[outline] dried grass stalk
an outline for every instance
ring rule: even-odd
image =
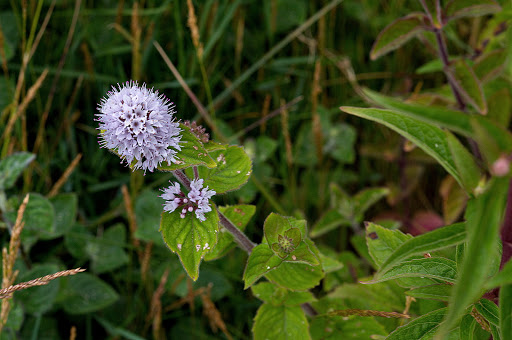
[[[25,289],[36,286],[40,286],[45,285],[49,283],[53,280],[61,277],[74,275],[81,272],[83,272],[87,269],[77,268],[76,269],[66,270],[62,271],[42,277],[31,280],[7,287],[0,290],[0,299],[10,298],[13,292]]]
[[[411,317],[409,315],[396,312],[389,312],[372,310],[352,309],[348,309],[344,310],[338,310],[327,313],[326,315],[331,316],[340,316],[345,317],[353,315],[368,317],[369,316],[374,316],[390,318],[405,318],[407,319]]]
[[[227,339],[231,340],[232,338],[228,331],[226,326],[219,311],[215,305],[212,301],[210,297],[211,295],[211,291],[213,284],[209,283],[207,288],[205,292],[200,295],[203,303],[203,314],[208,318],[210,327],[215,334],[219,329],[223,332]]]
[[[2,254],[2,267],[3,271],[2,284],[2,290],[12,285],[17,276],[18,272],[13,270],[20,244],[20,236],[24,226],[23,215],[29,200],[29,195],[27,194],[24,199],[18,210],[15,224],[12,230],[9,246],[9,250],[3,247]],[[11,307],[10,300],[4,298],[1,303],[0,316],[0,333],[7,320]]]
[[[54,185],[51,190],[48,194],[48,198],[50,198],[54,196],[59,192],[60,188],[64,185],[68,178],[74,170],[77,165],[82,157],[82,154],[78,154],[67,168],[63,174],[59,179]]]
[[[187,23],[191,31],[191,32],[193,43],[197,51],[197,55],[199,59],[202,59],[203,53],[203,46],[201,42],[200,41],[200,36],[196,17],[194,8],[191,0],[187,0],[188,14],[188,19]]]

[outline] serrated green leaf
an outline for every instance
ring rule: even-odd
[[[451,0],[446,6],[446,15],[449,20],[452,20],[463,17],[467,17],[482,16],[497,12],[501,10],[501,8],[497,2],[492,0]]]
[[[50,235],[42,235],[42,239],[46,239],[55,238],[63,235],[75,224],[78,206],[78,196],[74,193],[62,193],[50,198],[50,201],[54,208],[55,213],[54,222],[54,234]]]
[[[354,115],[380,123],[390,128],[411,141],[436,160],[450,174],[463,186],[463,182],[458,172],[453,157],[449,148],[445,131],[435,126],[393,111],[379,109],[347,107],[340,107],[341,110]]]
[[[254,205],[236,205],[234,206],[218,207],[219,211],[240,230],[244,231],[251,218],[255,214],[256,208]],[[205,255],[204,259],[207,261],[215,260],[225,255],[230,250],[235,247],[233,235],[220,225],[220,231],[217,243],[213,249]]]
[[[307,264],[313,266],[318,266],[320,263],[319,259],[315,255],[309,248],[306,242],[301,242],[299,246],[295,250],[288,254],[284,261],[294,263],[302,263]]]
[[[262,301],[270,303],[275,306],[283,305],[290,306],[296,306],[300,305],[304,303],[310,302],[315,300],[314,296],[309,292],[293,292],[277,286],[269,282],[263,282],[256,285],[252,286],[252,291],[254,295]]]
[[[203,143],[203,145],[206,151],[210,152],[220,150],[225,150],[227,147],[227,145],[215,142],[215,141],[210,140],[206,143]]]
[[[87,273],[81,273],[67,278],[66,277],[65,288],[59,292],[59,302],[64,310],[65,311],[70,314],[85,314],[94,312],[103,309],[118,300],[119,296],[111,286],[94,275]]]
[[[448,69],[446,74],[453,82],[459,91],[464,100],[476,109],[480,113],[485,115],[487,112],[487,104],[480,81],[479,80],[472,69],[467,64],[463,59],[458,59],[451,62],[452,69]]]
[[[405,17],[397,19],[390,24],[379,33],[370,53],[371,60],[374,60],[398,48],[417,35],[424,30],[424,25],[425,15],[422,13],[413,13]]]
[[[129,258],[124,248],[126,245],[126,230],[124,225],[119,223],[108,228],[103,234],[101,238],[97,238],[86,244],[86,251],[92,261],[92,265],[91,268],[93,272],[98,274],[112,271],[128,263]]]
[[[346,283],[338,286],[335,290],[327,295],[332,299],[339,300],[345,303],[346,306],[351,308],[396,311],[403,310],[403,305],[405,302],[404,289],[392,281],[378,283],[373,285],[349,284]]]
[[[46,237],[51,238],[55,233],[54,218],[55,220],[55,211],[53,206],[48,199],[41,195],[36,193],[30,193],[29,199],[23,217],[25,224],[21,234],[21,241],[24,249],[27,251],[41,238]],[[10,219],[15,220],[15,213],[9,215]]]
[[[88,231],[86,227],[80,224],[76,224],[71,226],[70,230],[66,234],[64,238],[64,243],[67,251],[76,259],[80,259],[88,258],[88,254],[86,250],[87,243],[95,241],[93,235]]]
[[[499,326],[501,333],[501,339],[512,339],[512,284],[508,284],[500,287],[499,302]]]
[[[414,288],[406,292],[407,295],[417,298],[431,299],[444,301],[448,301],[451,294],[451,290],[452,286],[445,284],[437,284],[433,285],[427,286],[422,287]]]
[[[217,150],[209,153],[216,163],[216,165],[212,170],[204,167],[199,167],[199,177],[204,179],[204,186],[208,186],[218,194],[220,194],[239,189],[242,186],[247,182],[252,172],[252,162],[242,147],[234,146],[230,146],[223,150]]]
[[[380,273],[384,273],[402,261],[416,255],[420,255],[460,244],[466,240],[466,236],[465,223],[459,223],[443,227],[427,233],[411,238],[396,248],[393,252],[380,267]]]
[[[475,60],[475,62],[473,66],[473,70],[475,74],[482,83],[485,83],[493,79],[499,75],[502,71],[507,58],[507,53],[506,49],[498,49],[487,53],[485,53]]]
[[[293,228],[286,230],[284,233],[284,237],[285,237],[291,240],[291,243],[295,246],[296,246],[302,241],[302,237],[301,232],[298,228]]]
[[[187,214],[184,219],[180,217],[180,211],[177,210],[171,213],[163,212],[161,217],[160,230],[165,242],[173,252],[177,253],[184,268],[193,280],[197,280],[199,273],[199,266],[202,259],[216,244],[218,239],[219,225],[219,219],[216,206],[212,206],[212,211],[205,214],[205,221],[201,221],[193,214]]]
[[[509,178],[492,178],[486,191],[479,196],[469,201],[466,211],[467,238],[463,262],[458,274],[458,278],[453,288],[453,293],[451,297],[447,317],[440,329],[438,335],[442,337],[459,321],[467,307],[479,297],[490,273],[494,260],[498,255],[498,236],[508,185]],[[470,285],[466,284],[471,281]]]
[[[163,199],[158,196],[162,193],[152,190],[144,190],[136,197],[134,206],[137,228],[134,235],[137,239],[158,244],[162,244],[162,236],[159,231],[160,217],[162,210]]]
[[[271,213],[266,219],[264,223],[264,236],[266,243],[271,244],[275,243],[279,243],[278,235],[284,235],[286,231],[296,227],[301,234],[301,238],[303,238],[307,235],[306,232],[306,224],[304,220],[297,220],[292,217],[285,217],[275,213]],[[294,225],[299,222],[299,226]]]
[[[52,308],[57,297],[59,289],[59,282],[50,282],[48,285],[33,287],[17,292],[14,294],[19,301],[23,304],[25,311],[31,314],[43,314]],[[55,273],[59,271],[59,267],[54,264],[38,264],[29,271],[20,276],[19,281],[24,282]]]
[[[258,310],[254,322],[252,330],[253,334],[255,340],[273,339],[278,340],[284,339],[288,340],[290,339],[305,340],[310,339],[308,322],[301,307],[299,306],[274,306],[268,303],[264,303]]]
[[[317,286],[322,278],[325,276],[321,266],[315,266],[299,263],[284,262],[273,270],[265,275],[268,280],[284,288],[294,291],[303,291]],[[305,239],[304,241],[315,256],[317,258],[319,258],[319,253],[311,240]]]
[[[344,264],[336,259],[333,258],[322,253],[320,253],[320,260],[322,264],[323,269],[326,274],[332,272],[334,272],[344,267]]]
[[[340,163],[345,163],[350,164],[354,163],[356,157],[355,144],[357,137],[357,130],[350,125],[342,123],[328,125],[327,131],[323,132],[325,143],[323,150],[324,152]]]
[[[459,141],[455,136],[446,130],[445,132],[449,149],[458,173],[460,176],[461,185],[468,193],[472,193],[479,184],[482,174],[474,158],[464,146]]]
[[[244,289],[249,288],[253,284],[262,276],[281,265],[282,261],[269,247],[267,244],[260,244],[254,248],[249,256],[244,272],[243,277],[244,283]]]
[[[337,209],[333,209],[326,212],[320,219],[312,228],[310,232],[310,237],[315,238],[320,236],[324,234],[341,226],[350,226],[352,222],[342,215]]]
[[[380,268],[383,263],[385,263],[387,258],[403,243],[412,238],[412,235],[405,234],[398,230],[390,230],[370,222],[366,222],[366,240],[369,252],[376,265]]]
[[[422,339],[430,339],[435,331],[437,330],[440,324],[447,313],[447,308],[443,308],[431,312],[413,320],[407,324],[398,328],[389,335],[386,339],[389,340],[399,340]]]
[[[213,168],[216,166],[216,162],[211,157],[205,148],[203,144],[194,134],[190,132],[190,128],[180,123],[180,128],[182,129],[181,136],[181,140],[179,144],[181,149],[177,154],[178,162],[170,165],[163,164],[157,167],[158,170],[165,171],[171,171],[183,169],[193,166],[205,166],[209,168]]]
[[[414,259],[402,262],[396,266],[382,274],[378,273],[373,280],[365,283],[375,283],[393,279],[411,277],[430,278],[452,283],[455,282],[455,278],[457,270],[456,266],[456,262],[445,258],[430,258]]]
[[[343,340],[379,339],[384,339],[388,333],[382,324],[377,321],[373,318],[349,317],[344,318],[336,317],[316,317],[311,322],[310,331],[314,339],[331,340],[339,340],[341,336]]]
[[[0,190],[8,189],[12,187],[19,176],[26,167],[35,159],[35,155],[27,152],[18,152],[20,153],[15,153],[1,160],[0,161]]]

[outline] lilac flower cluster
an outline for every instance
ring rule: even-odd
[[[152,89],[147,89],[145,84],[139,87],[137,82],[129,81],[122,86],[118,84],[118,88],[112,87],[113,91],[108,92],[107,97],[102,99],[98,109],[97,119],[100,123],[98,128],[101,132],[100,146],[113,150],[130,165],[134,160],[138,161],[134,164],[133,169],[140,169],[152,171],[164,161],[169,165],[177,161],[176,157],[177,151],[181,150],[179,143],[181,139],[179,123],[175,122],[173,115],[175,113],[173,105],[167,98]]]
[[[195,212],[196,217],[201,221],[205,221],[204,213],[206,213],[212,210],[208,200],[217,192],[208,189],[208,186],[203,189],[203,179],[195,179],[190,182],[191,189],[187,196],[181,191],[179,183],[174,183],[169,187],[162,190],[164,192],[161,196],[166,202],[164,205],[164,211],[172,212],[179,208],[182,208],[180,215],[181,218],[185,218],[187,212]]]

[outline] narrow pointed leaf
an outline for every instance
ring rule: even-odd
[[[475,74],[482,83],[488,82],[498,76],[502,71],[504,67],[507,57],[507,53],[506,49],[498,49],[484,54],[477,59],[474,64],[473,69]]]
[[[354,205],[354,216],[358,217],[362,217],[363,215],[370,207],[390,193],[390,190],[387,188],[369,188],[363,190],[359,192],[353,197]]]
[[[315,238],[320,236],[324,234],[341,226],[350,226],[352,222],[345,217],[335,209],[333,209],[326,212],[320,219],[312,228],[310,234],[310,238]]]
[[[210,157],[203,144],[194,134],[190,132],[190,128],[180,123],[180,128],[182,129],[181,136],[181,141],[179,144],[181,149],[177,154],[178,162],[170,165],[164,164],[158,166],[158,169],[162,171],[172,171],[187,168],[193,166],[205,166],[209,168],[214,168],[216,165],[215,161]]]
[[[494,136],[496,142],[501,150],[509,150],[512,145],[512,134],[501,126],[488,119],[488,117],[479,115],[473,116],[465,114],[461,112],[440,107],[431,107],[414,103],[410,103],[390,97],[385,96],[365,88],[364,93],[374,102],[386,108],[396,110],[396,113],[441,127],[444,127],[468,137],[473,138],[475,134],[474,126],[476,125],[487,131],[490,135]]]
[[[498,306],[494,303],[486,299],[482,299],[474,305],[477,311],[491,324],[496,325],[494,326],[499,326],[499,311]]]
[[[484,115],[487,113],[487,105],[481,84],[474,72],[463,59],[458,59],[452,62],[452,69],[448,69],[447,76],[451,78],[465,101],[470,104],[480,113]]]
[[[448,145],[456,167],[459,174],[462,186],[468,193],[472,193],[479,184],[482,174],[474,158],[464,146],[459,141],[454,135],[447,131],[445,131]]]
[[[161,217],[160,230],[165,242],[173,252],[177,253],[184,268],[190,277],[195,281],[199,275],[199,266],[203,256],[207,253],[216,245],[218,238],[219,218],[217,213],[217,209],[214,205],[211,212],[204,214],[206,221],[201,221],[192,213],[187,213],[184,219],[180,217],[181,211],[177,210],[171,213],[163,212]]]
[[[411,141],[432,157],[437,160],[439,164],[463,186],[463,181],[458,171],[454,160],[450,150],[445,132],[440,128],[400,114],[393,111],[369,108],[341,107],[342,111],[380,123],[390,128]]]
[[[451,0],[446,7],[446,15],[449,20],[452,20],[463,17],[467,17],[482,16],[500,11],[502,9],[497,2],[493,0]]]
[[[416,255],[420,255],[460,244],[465,241],[466,237],[465,223],[458,223],[452,225],[440,228],[435,230],[415,237],[408,240],[399,246],[387,259],[380,267],[380,273],[384,273],[402,261]]]
[[[431,299],[444,301],[448,301],[451,294],[451,290],[452,286],[447,284],[437,284],[433,285],[415,288],[408,291],[406,291],[406,295],[411,296],[417,298]]]
[[[417,35],[424,30],[424,21],[425,15],[421,13],[414,13],[405,17],[397,19],[381,31],[374,44],[370,53],[371,60],[374,60],[398,48]]]
[[[463,317],[463,318],[460,325],[459,332],[459,338],[462,339],[473,340],[474,338],[474,334],[475,328],[477,325],[477,323],[474,317],[468,314]]]
[[[501,287],[500,291],[499,302],[499,323],[501,334],[501,339],[512,339],[512,284],[508,284]]]
[[[422,339],[430,339],[439,326],[445,316],[447,312],[447,308],[441,308],[443,309],[436,310],[422,316],[412,321],[405,325],[398,328],[389,335],[386,339],[389,340],[399,340]]]
[[[400,278],[418,277],[423,278],[430,278],[452,283],[455,282],[456,270],[456,262],[445,258],[423,258],[421,259],[414,259],[402,262],[388,271],[382,274],[378,273],[373,280],[365,283],[375,283]]]
[[[496,275],[486,282],[486,290],[489,290],[495,288],[499,286],[508,285],[512,284],[512,261],[508,261],[503,267]]]
[[[466,308],[478,298],[482,292],[493,262],[498,254],[498,236],[508,185],[508,178],[493,178],[485,192],[479,196],[469,201],[466,211],[466,223],[468,235],[462,265],[459,271],[457,281],[453,288],[453,294],[450,300],[449,309],[445,322],[439,331],[438,336],[444,337],[450,329],[455,326],[465,312]]]

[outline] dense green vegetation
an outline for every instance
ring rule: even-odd
[[[508,130],[512,110],[510,72],[511,2],[444,0],[440,27],[434,4],[425,13],[421,1],[195,0],[188,4],[186,0],[132,1],[13,1],[0,3],[0,242],[4,248],[10,245],[18,209],[29,192],[19,252],[9,253],[18,273],[15,277],[3,253],[3,287],[81,266],[87,271],[14,293],[10,302],[11,309],[0,339],[68,339],[118,339],[286,338],[286,331],[298,332],[293,338],[342,339],[399,339],[432,338],[435,332],[444,339],[506,339],[511,333],[512,265],[499,272],[512,253],[512,233],[498,235],[505,210],[512,214],[512,201],[506,205],[512,147],[512,136]],[[161,189],[174,179],[173,172],[130,171],[113,152],[99,146],[98,105],[111,86],[134,79],[165,94],[175,105],[177,120],[200,123],[216,144],[206,146],[215,168],[221,157],[244,158],[236,165],[251,175],[247,183],[231,175],[233,188],[218,185],[213,201],[257,246],[250,257],[267,256],[280,269],[267,272],[247,264],[249,256],[230,239],[206,255],[197,273],[167,247],[176,250],[165,230],[180,221],[162,213]],[[310,252],[299,258],[304,264],[289,264],[288,249],[276,250],[284,236]],[[438,32],[446,43],[450,59],[444,60],[435,36]],[[211,174],[206,167],[199,167],[201,178]],[[290,319],[288,329],[279,322]],[[158,228],[163,224],[165,243]],[[193,178],[192,167],[184,172]]]

